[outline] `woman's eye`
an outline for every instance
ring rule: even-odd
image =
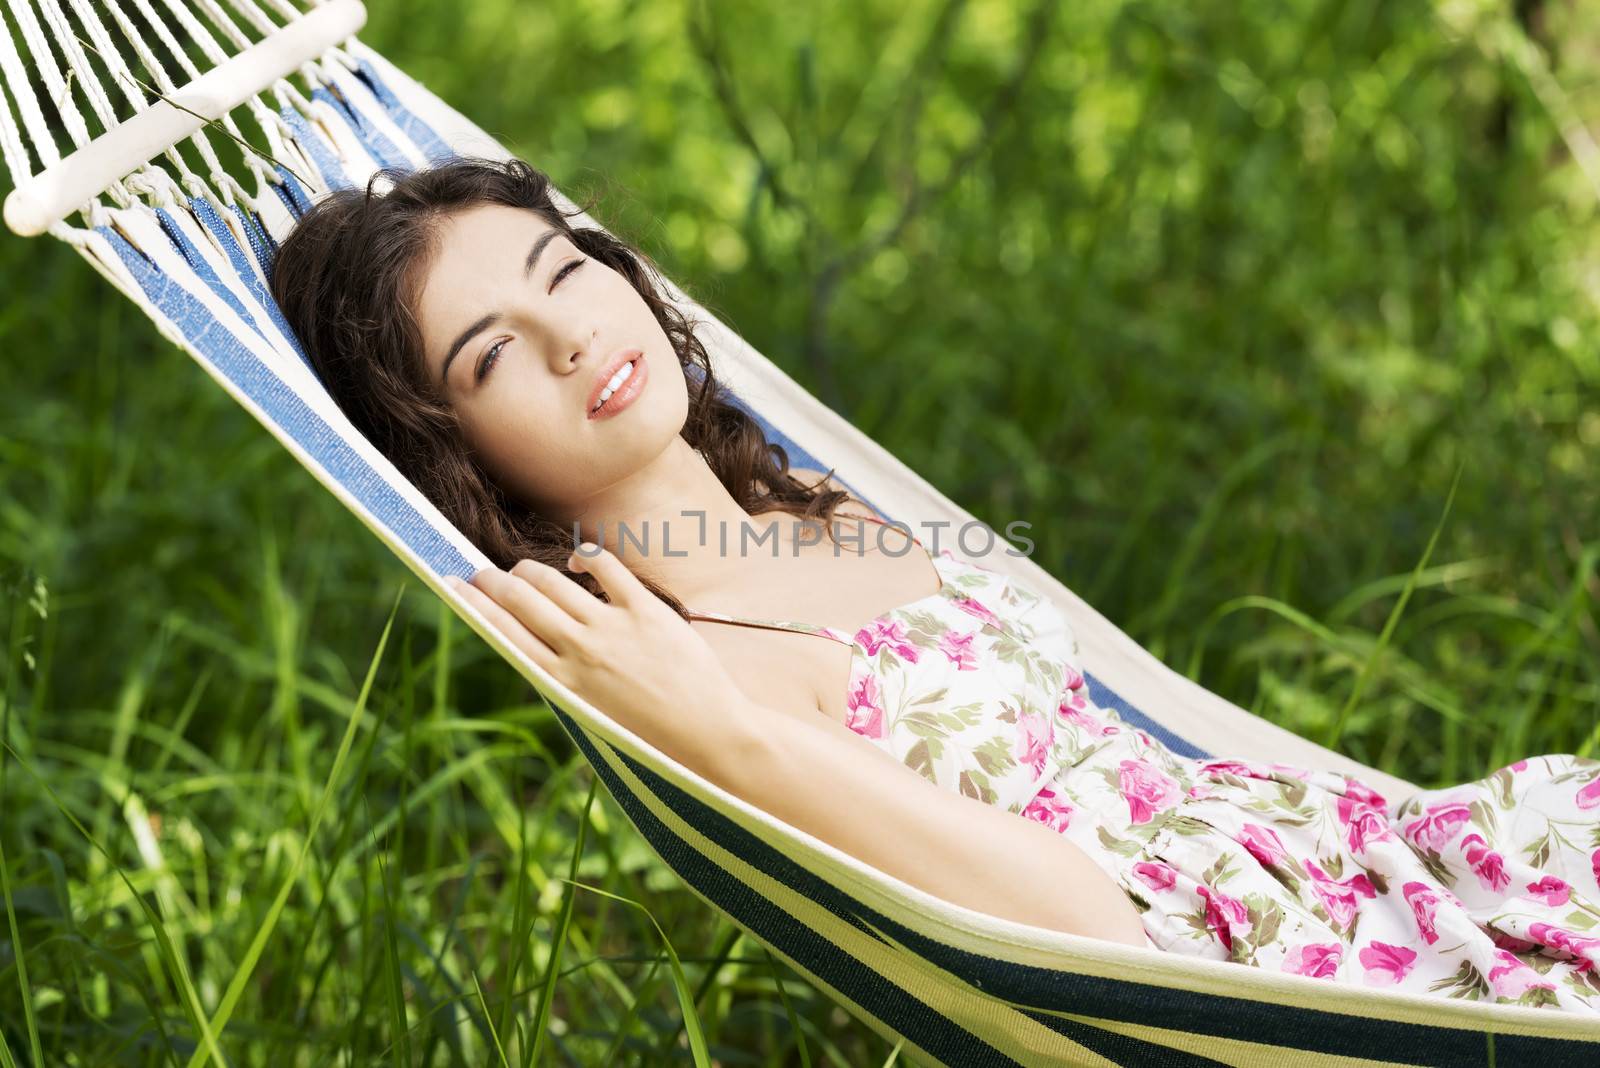
[[[499,357],[501,349],[507,344],[508,340],[503,340],[490,347],[485,354],[476,371],[475,377],[477,381],[482,381]],[[558,286],[564,278],[584,264],[586,260],[581,258],[570,262],[559,269],[552,280],[551,286],[552,290]]]
[[[484,358],[480,363],[476,375],[476,380],[481,382],[493,364],[497,361],[501,349],[509,342],[503,340],[493,345],[486,353]]]
[[[562,267],[556,274],[553,279],[551,285],[552,290],[557,287],[566,276],[586,262],[584,259],[579,259],[570,262]]]

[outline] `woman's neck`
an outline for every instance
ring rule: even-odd
[[[701,455],[680,436],[652,463],[594,497],[566,526],[579,532],[581,539],[604,546],[636,573],[654,580],[687,604],[724,585],[738,572],[740,560],[756,553],[790,552],[799,536],[815,540],[816,534],[797,531],[798,517],[778,512],[752,517],[735,500]]]

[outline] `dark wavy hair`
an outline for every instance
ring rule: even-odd
[[[624,276],[647,303],[672,344],[688,384],[689,408],[682,434],[748,515],[780,510],[820,524],[832,535],[834,511],[849,494],[828,488],[825,479],[810,488],[790,474],[786,450],[768,440],[759,423],[729,399],[690,320],[659,288],[660,271],[644,254],[601,229],[573,228],[553,198],[550,178],[523,161],[457,157],[425,169],[380,169],[364,187],[332,191],[302,216],[275,254],[270,281],[273,296],[326,388],[348,418],[442,513],[501,569],[527,558],[558,568],[602,599],[605,595],[591,575],[566,568],[573,546],[570,530],[513,499],[477,462],[459,430],[458,419],[427,371],[414,307],[427,263],[435,252],[439,225],[451,212],[488,202],[532,211],[571,239],[582,252]],[[685,607],[664,588],[640,575],[647,587],[682,616]],[[386,192],[377,192],[379,181],[392,183]]]

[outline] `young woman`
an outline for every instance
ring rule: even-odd
[[[457,160],[329,195],[301,220],[276,256],[272,291],[315,368],[352,422],[498,565],[456,585],[467,601],[549,673],[677,760],[767,812],[937,897],[997,916],[1081,935],[1352,983],[1600,1013],[1600,762],[1557,754],[1517,762],[1479,781],[1391,801],[1347,775],[1275,764],[1184,759],[1089,700],[1070,625],[1055,607],[1018,583],[892,529],[818,472],[789,470],[787,457],[723,391],[690,322],[662,294],[647,258],[608,234],[569,226],[545,176],[520,161]]]

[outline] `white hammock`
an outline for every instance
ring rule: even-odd
[[[306,13],[287,1],[153,0],[64,0],[9,0],[0,20],[0,146],[15,187],[5,204],[6,223],[21,234],[48,233],[72,245],[196,361],[556,707],[558,717],[642,835],[695,892],[875,1030],[926,1064],[1350,1064],[1600,1063],[1600,1027],[1576,1014],[1359,988],[1045,931],[946,904],[774,819],[673,762],[536,667],[446,588],[443,575],[467,576],[490,563],[353,428],[324,391],[268,294],[266,270],[278,240],[318,194],[364,182],[380,166],[419,166],[457,154],[502,158],[509,154],[482,131],[352,36],[365,19],[357,0],[314,2]],[[1054,600],[1076,629],[1094,698],[1185,756],[1216,754],[1350,772],[1397,800],[1417,788],[1258,719],[1168,669],[1028,558],[1000,553],[981,560]],[[798,466],[831,469],[882,514],[912,525],[976,520],[806,391],[669,282],[667,294],[695,318],[720,375]],[[248,149],[243,173],[226,174],[211,139],[245,140],[244,122],[273,159]],[[141,65],[156,84],[143,87],[128,64]],[[186,47],[206,56],[206,70],[196,69]],[[42,107],[29,79],[40,82],[51,110]]]

